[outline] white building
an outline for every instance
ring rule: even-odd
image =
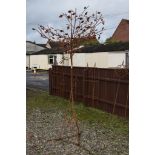
[[[108,45],[91,46],[87,47],[77,48],[76,51],[73,56],[73,64],[74,66],[83,67],[88,67],[109,68],[124,67],[128,67],[129,61],[129,57],[127,48],[127,46],[122,45],[124,46],[117,45],[116,48],[114,46]],[[29,66],[32,70],[34,67],[38,69],[43,69],[47,70],[53,66],[51,65],[59,65],[70,66],[71,63],[69,58],[69,54],[63,54],[64,52],[60,47],[56,47],[56,46],[50,49],[47,48],[39,51],[38,52],[34,52],[28,55],[29,61],[26,63],[29,63]]]
[[[100,52],[84,53],[75,53],[73,56],[73,65],[76,66],[86,67],[87,66],[92,67],[96,66],[94,67],[103,68],[112,68],[119,67],[121,65],[127,66],[128,64],[128,51],[109,51],[107,52]],[[70,66],[70,61],[69,64]]]
[[[35,42],[27,41],[26,42],[26,68],[30,68],[30,54],[37,52],[41,50],[46,49],[45,45],[43,44],[36,44]]]
[[[73,56],[73,65],[76,66],[86,67],[87,66],[91,67],[106,68],[126,67],[128,67],[129,63],[129,60],[128,43],[116,43],[112,44],[108,44],[106,45],[100,44],[101,45],[88,46],[81,48],[77,49]],[[69,60],[69,65],[71,64]]]
[[[30,59],[30,68],[33,69],[34,67],[38,69],[42,69],[47,70],[50,68],[52,68],[52,65],[64,65],[68,66],[69,65],[69,61],[62,61],[64,56],[62,51],[59,49],[45,49],[31,54],[29,55]]]

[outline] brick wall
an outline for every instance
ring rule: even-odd
[[[124,19],[122,19],[122,20],[118,26],[112,37],[113,42],[114,41],[118,41],[127,42],[129,41],[129,21]]]

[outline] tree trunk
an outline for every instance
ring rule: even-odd
[[[72,115],[75,122],[75,123],[77,130],[77,145],[80,145],[80,132],[78,122],[77,116],[74,105],[74,97],[73,82],[73,55],[71,51],[70,56],[71,61],[71,65],[70,70],[71,68],[70,73],[70,87],[71,85],[70,90],[70,95],[71,109]]]

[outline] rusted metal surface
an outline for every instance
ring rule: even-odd
[[[109,69],[105,68],[103,69],[99,68],[83,67],[74,67],[73,69],[74,99],[75,101],[79,101],[83,102],[86,106],[94,107],[110,113],[112,113],[120,116],[127,117],[129,116],[129,82],[129,70],[127,69]],[[53,68],[49,70],[49,81],[50,85],[49,87],[50,95],[60,96],[69,99],[70,95],[70,67],[64,66],[53,66]]]

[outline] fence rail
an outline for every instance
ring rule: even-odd
[[[86,106],[89,106],[97,108],[107,112],[115,114],[120,116],[127,117],[129,116],[129,70],[127,69],[111,69],[103,68],[105,69],[100,68],[80,67],[74,67],[73,69],[74,95],[74,100],[83,102]],[[54,95],[63,97],[67,99],[69,99],[70,93],[70,67],[66,66],[53,66],[53,68],[49,70],[49,89],[50,95]]]

